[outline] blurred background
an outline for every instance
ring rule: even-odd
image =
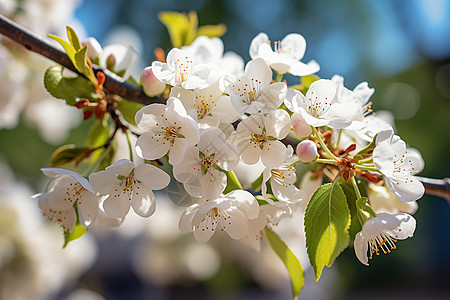
[[[196,244],[191,236],[178,233],[177,223],[180,212],[174,213],[174,205],[161,193],[156,214],[147,220],[129,217],[120,229],[95,229],[82,239],[74,242],[65,250],[60,249],[64,239],[58,230],[43,220],[31,195],[44,190],[47,180],[40,172],[40,168],[49,166],[50,154],[63,143],[82,144],[90,123],[81,124],[82,113],[51,98],[42,85],[43,72],[51,63],[41,57],[28,53],[0,37],[0,299],[290,299],[289,281],[283,267],[267,246],[256,261],[252,252],[228,239],[215,238],[208,244]],[[194,1],[160,0],[84,0],[0,0],[0,12],[40,34],[53,33],[65,37],[65,25],[72,25],[82,37],[94,36],[102,45],[119,43],[132,45],[140,56],[134,67],[134,77],[138,78],[142,69],[154,60],[153,50],[157,47],[170,50],[169,34],[157,17],[160,11],[197,11],[200,25],[224,23],[228,29],[223,38],[226,51],[234,51],[249,61],[248,48],[253,37],[260,32],[266,32],[272,40],[280,40],[288,33],[295,32],[303,35],[308,43],[304,62],[314,58],[321,66],[318,76],[330,79],[335,73],[344,76],[346,87],[351,89],[364,80],[375,89],[373,109],[392,111],[397,132],[410,146],[420,150],[425,161],[424,177],[445,178],[449,173],[450,134],[447,125],[450,119],[450,1],[442,0],[353,1],[237,0],[200,0]],[[426,195],[418,202],[417,229],[413,238],[399,242],[396,252],[373,259],[369,268],[360,264],[351,248],[343,252],[331,269],[326,269],[318,283],[314,282],[313,272],[306,266],[305,253],[299,254],[306,270],[306,286],[299,299],[448,299],[450,295],[450,206],[444,199]],[[296,84],[298,79],[288,78],[289,83]]]

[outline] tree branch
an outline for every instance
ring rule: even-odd
[[[26,48],[30,51],[40,54],[80,75],[66,54],[38,35],[5,17],[0,14],[0,33]],[[107,70],[103,70],[98,68],[94,68],[94,73],[101,72],[105,73],[106,78],[104,86],[108,91],[130,101],[144,104],[159,103],[165,103],[167,99],[160,97],[149,97],[144,94],[143,90],[139,87],[122,80]],[[442,180],[419,177],[419,180],[424,184],[427,194],[434,195],[445,198],[450,204],[450,179],[447,178]],[[295,147],[298,141],[288,137],[282,141]]]
[[[58,49],[49,42],[38,35],[16,23],[1,15],[0,16],[0,33],[26,48],[28,50],[40,54],[80,75],[67,55],[62,51]],[[130,101],[144,104],[159,103],[165,103],[166,99],[159,97],[155,97],[151,98],[144,94],[143,90],[139,87],[124,81],[107,70],[102,70],[98,68],[94,68],[94,73],[101,72],[105,73],[106,77],[104,87],[109,91],[122,97]]]

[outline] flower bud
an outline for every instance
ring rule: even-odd
[[[149,66],[144,69],[142,74],[141,76],[141,80],[145,94],[151,97],[153,97],[161,94],[164,90],[166,86],[166,84],[158,80],[153,73],[152,68]]]
[[[110,71],[114,70],[114,67],[116,63],[116,59],[114,53],[113,55],[112,53],[108,55],[106,61],[106,65],[107,69],[112,70]]]
[[[314,161],[316,158],[318,154],[317,147],[315,143],[309,140],[304,140],[297,145],[296,149],[296,153],[300,160],[305,163]]]
[[[90,37],[85,40],[81,42],[82,46],[87,46],[87,55],[90,59],[94,60],[98,60],[99,57],[102,52],[103,51],[101,46],[98,41],[95,38],[91,37]]]
[[[311,126],[308,124],[306,122],[303,118],[301,114],[297,113],[294,113],[291,117],[291,121],[293,129],[295,135],[301,138],[303,138],[309,136],[312,132]]]

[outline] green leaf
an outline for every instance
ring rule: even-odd
[[[329,183],[323,185],[316,190],[307,206],[305,213],[305,228],[307,252],[311,263],[314,269],[317,281],[320,277],[324,266],[330,267],[338,255],[348,246],[349,240],[349,229],[351,218],[345,195],[340,186]]]
[[[165,25],[168,30],[172,45],[172,47],[180,48],[184,45],[184,41],[186,36],[187,29],[189,26],[189,21],[186,15],[182,13],[176,12],[160,12],[158,15],[159,20]]]
[[[105,118],[102,119],[94,121],[96,122],[91,126],[90,130],[89,128],[89,133],[85,143],[86,146],[94,148],[99,147],[105,144],[109,137],[109,129],[108,124]]]
[[[84,227],[78,222],[77,222],[72,232],[66,231],[64,233],[64,243],[63,248],[65,248],[68,244],[70,242],[83,236],[87,231],[88,230]]]
[[[77,35],[73,28],[69,27],[71,26],[66,26],[67,33],[70,43],[73,47],[76,50],[74,51],[79,51],[81,48],[81,44]]]
[[[216,25],[204,25],[199,27],[197,35],[199,36],[203,35],[211,38],[214,37],[222,37],[226,32],[227,28],[225,24],[220,24]]]
[[[364,156],[372,154],[375,148],[375,144],[378,133],[373,137],[373,138],[371,142],[365,147],[358,152],[355,156],[355,158],[360,159]]]
[[[141,109],[144,105],[139,103],[128,101],[123,99],[118,103],[116,108],[121,112],[123,116],[126,121],[134,126],[137,126],[135,122],[135,116],[137,111]]]
[[[225,171],[225,173],[227,177],[227,185],[223,193],[224,194],[226,194],[234,190],[243,189],[243,188],[236,175],[233,171]]]
[[[261,190],[263,178],[263,174],[261,174],[251,185],[252,188],[254,192],[257,192]]]
[[[66,41],[60,37],[56,36],[57,35],[48,34],[47,36],[55,40],[62,45],[66,52],[66,53],[74,65],[75,65],[75,53],[77,52],[75,48],[70,44]]]
[[[301,82],[303,86],[307,89],[309,89],[310,85],[314,82],[320,79],[321,78],[316,75],[312,74],[313,75],[302,76],[301,78]]]
[[[361,229],[362,228],[358,219],[357,214],[356,204],[355,204],[357,197],[354,189],[352,184],[341,180],[340,185],[344,193],[345,193],[351,216],[351,224],[349,229],[349,233],[350,237],[354,237]],[[365,192],[365,188],[361,185],[360,191],[363,193]]]
[[[304,286],[304,272],[302,266],[297,258],[288,247],[283,240],[281,240],[279,236],[267,227],[265,229],[266,236],[271,246],[278,256],[282,261],[286,267],[288,271],[291,280],[292,288],[292,293],[294,300],[298,294]]]
[[[55,150],[51,156],[50,163],[52,167],[56,167],[71,163],[72,162],[78,163],[85,158],[90,154],[92,150],[86,147],[77,147],[71,144],[72,145],[66,145],[62,146]]]
[[[186,34],[184,42],[184,45],[188,46],[189,45],[193,42],[198,35],[197,32],[198,24],[198,20],[197,13],[194,11],[190,11],[187,17],[188,21],[188,26],[186,30]]]
[[[89,81],[84,78],[79,76],[71,78],[63,76],[63,67],[59,65],[55,65],[48,68],[45,73],[44,78],[44,85],[48,92],[54,97],[60,99],[64,99],[68,105],[74,105],[77,99],[86,99],[95,100],[96,94],[93,85]]]
[[[74,56],[75,62],[75,66],[80,73],[86,75],[88,68],[86,68],[87,63],[86,60],[87,45],[80,50],[76,52]]]

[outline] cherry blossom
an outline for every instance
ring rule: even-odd
[[[288,165],[294,161],[293,150],[291,146],[287,146],[285,153],[285,159],[283,163],[277,166],[267,167],[264,169],[261,190],[262,195],[267,202],[277,207],[284,207],[299,203],[304,197],[304,193],[294,185],[297,180],[296,171],[294,167],[288,167]],[[278,201],[276,202],[271,199],[267,196],[267,189],[266,182],[270,180],[271,190],[273,194]]]
[[[173,173],[175,178],[179,181],[183,183],[186,190],[191,196],[201,198],[210,199],[214,199],[218,198],[225,188],[227,183],[227,179],[225,174],[215,168],[219,167],[224,170],[231,170],[235,168],[239,160],[238,152],[236,147],[225,142],[225,134],[218,128],[212,127],[202,132],[197,147],[189,147],[183,160],[179,163],[173,166]]]
[[[252,41],[250,47],[250,57],[254,59],[259,57],[264,59],[277,73],[282,74],[289,73],[296,76],[303,76],[316,73],[320,68],[316,62],[312,60],[306,64],[299,61],[303,58],[306,48],[306,42],[303,36],[299,34],[293,33],[287,35],[280,41],[275,41],[273,44],[275,49],[272,49],[268,36],[264,33],[259,33]]]
[[[260,57],[247,63],[244,76],[239,77],[230,75],[225,78],[225,90],[230,96],[233,104],[238,112],[243,113],[256,113],[260,111],[267,113],[268,112],[277,109],[283,101],[285,97],[287,89],[286,84],[282,82],[271,83],[272,79],[272,72],[267,64]]]
[[[166,84],[158,80],[153,73],[152,69],[153,68],[149,66],[144,69],[141,76],[141,80],[143,88],[145,94],[151,97],[153,97],[159,95],[165,90],[166,86]]]
[[[391,214],[381,213],[365,222],[361,231],[356,234],[354,245],[355,254],[362,264],[369,266],[368,260],[372,258],[374,254],[379,255],[381,251],[385,254],[396,248],[396,244],[397,240],[402,240],[413,236],[416,225],[416,220],[411,216],[405,213]],[[369,251],[369,257],[367,254]]]
[[[89,179],[95,191],[101,194],[109,194],[108,198],[104,200],[103,207],[107,215],[115,218],[119,218],[123,219],[127,214],[131,206],[136,213],[143,217],[149,217],[155,212],[155,197],[152,190],[159,190],[164,188],[170,183],[170,178],[168,174],[156,167],[148,164],[143,164],[136,167],[134,163],[126,159],[121,159],[104,170],[91,174]]]
[[[236,130],[237,134],[241,139],[237,144],[241,157],[242,161],[248,164],[256,164],[261,157],[262,162],[266,167],[271,166],[277,166],[282,164],[285,159],[286,146],[278,140],[285,138],[289,132],[291,124],[289,116],[287,112],[279,109],[271,112],[265,116],[261,113],[253,114],[239,123]]]
[[[167,63],[163,63],[155,60],[152,64],[152,70],[155,76],[162,82],[174,86],[180,86],[186,89],[205,88],[219,80],[222,73],[219,67],[213,64],[194,64],[193,60],[187,51],[174,48],[167,54]]]
[[[248,234],[249,225],[248,223],[250,219],[255,219],[259,213],[259,205],[253,195],[246,191],[242,190],[235,190],[225,195],[222,195],[216,199],[207,201],[200,204],[195,204],[187,208],[180,219],[179,227],[182,232],[193,232],[195,239],[200,242],[206,242],[211,238],[215,231],[225,231],[232,239],[240,239],[244,237]]]
[[[403,201],[412,201],[417,200],[423,196],[424,192],[424,186],[414,175],[421,171],[420,167],[424,167],[417,158],[417,154],[414,154],[414,158],[410,158],[407,152],[405,142],[401,140],[399,136],[395,135],[392,129],[390,129],[379,132],[375,142],[376,147],[373,152],[373,162],[376,168],[383,174],[386,185],[393,194]]]
[[[77,207],[79,222],[85,227],[90,227],[97,218],[98,212],[99,199],[96,197],[95,192],[89,181],[78,173],[69,170],[57,168],[44,168],[40,170],[47,176],[53,178],[48,187],[47,192],[37,195],[36,197],[43,212],[50,220],[56,220],[65,230],[72,231],[77,219],[74,206]]]
[[[169,163],[173,164],[181,161],[187,148],[196,144],[199,138],[199,130],[197,124],[192,118],[188,116],[185,109],[179,99],[172,97],[167,100],[167,105],[159,104],[151,104],[143,108],[136,113],[136,123],[140,129],[144,130],[144,133],[140,136],[136,142],[136,151],[139,156],[145,159],[152,160],[159,159],[169,152]]]
[[[307,124],[315,127],[328,126],[333,128],[340,129],[347,127],[351,124],[355,109],[351,103],[339,103],[335,101],[336,87],[334,83],[331,80],[321,79],[312,83],[305,96],[297,90],[293,89],[288,89],[285,102],[284,102],[287,108],[294,113],[299,113]]]
[[[189,116],[196,120],[200,128],[217,127],[222,123],[229,124],[237,120],[240,116],[231,103],[229,96],[223,94],[223,93],[219,88],[219,83],[217,82],[206,88],[202,89],[187,90],[180,87],[172,87],[170,95],[180,99],[184,105]]]

